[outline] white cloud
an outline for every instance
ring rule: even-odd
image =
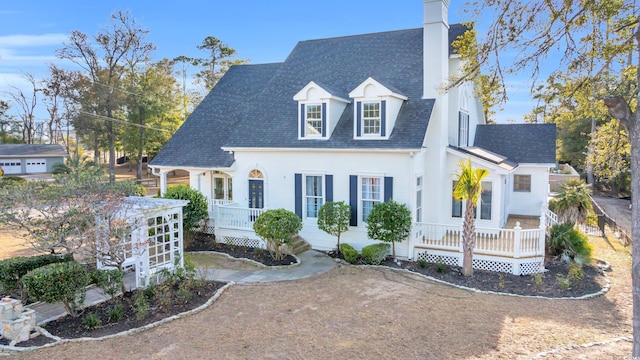
[[[60,33],[46,33],[48,34],[29,35],[17,34],[0,36],[0,48],[34,47],[45,46],[61,46],[64,41],[68,39],[68,35]]]

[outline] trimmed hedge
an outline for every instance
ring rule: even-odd
[[[355,264],[358,259],[359,254],[357,250],[350,245],[345,243],[341,243],[343,244],[340,244],[340,251],[342,254],[344,258],[344,260],[351,264]]]
[[[86,288],[91,279],[89,274],[84,266],[76,262],[67,262],[50,264],[30,271],[21,278],[29,297],[35,301],[41,301],[49,303],[62,302],[68,313],[74,317],[78,316],[77,310],[79,305],[83,304],[86,294]]]
[[[378,265],[386,258],[389,253],[390,247],[391,247],[389,243],[375,243],[377,244],[368,245],[362,249],[362,256],[364,261],[370,264],[374,265]]]
[[[21,279],[28,272],[37,268],[54,263],[67,262],[73,260],[71,255],[65,255],[47,254],[28,257],[16,257],[0,261],[0,292],[11,295],[13,297],[25,301],[26,299],[24,295],[23,286]]]

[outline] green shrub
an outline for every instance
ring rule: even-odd
[[[531,280],[533,284],[535,289],[538,291],[541,289],[543,282],[543,274],[541,273],[536,273],[531,275]]]
[[[302,220],[294,213],[284,209],[275,209],[266,211],[259,216],[254,223],[253,228],[257,235],[263,238],[267,244],[267,248],[274,260],[279,261],[285,259],[285,245],[291,244],[294,236],[299,233],[302,228]]]
[[[82,323],[85,328],[89,330],[92,330],[96,328],[102,324],[100,317],[96,314],[95,313],[91,313],[86,315],[82,318]]]
[[[569,280],[575,283],[577,283],[581,281],[584,276],[584,271],[582,265],[583,264],[575,263],[571,263],[567,265],[567,268],[568,272],[567,276]]]
[[[204,195],[199,190],[191,189],[188,185],[182,184],[174,187],[169,187],[163,197],[167,199],[173,199],[188,200],[189,202],[183,209],[183,228],[185,232],[192,232],[196,230],[201,221],[208,217],[208,203]]]
[[[386,242],[390,242],[392,246],[392,253],[394,260],[396,256],[395,247],[395,243],[404,241],[410,234],[412,223],[411,212],[405,204],[401,204],[389,199],[387,202],[375,204],[366,220],[367,226],[367,236],[371,239]]]
[[[24,178],[16,176],[0,176],[0,188],[20,185],[26,183],[27,180]]]
[[[588,263],[591,261],[592,247],[588,241],[588,237],[583,234],[578,230],[574,228],[572,224],[557,224],[552,227],[548,238],[547,239],[547,252],[551,255],[566,255],[580,263]]]
[[[95,270],[90,273],[91,277],[91,282],[101,289],[112,298],[116,295],[121,288],[122,283],[124,274],[122,270],[114,269],[112,270]]]
[[[124,314],[124,309],[122,304],[121,303],[117,303],[112,307],[108,310],[107,314],[109,322],[113,323],[117,322],[123,318]]]
[[[445,273],[447,267],[445,263],[443,261],[441,256],[438,256],[437,260],[436,258],[436,270],[437,272],[442,274]]]
[[[37,268],[54,263],[72,261],[72,255],[61,255],[48,254],[28,257],[16,257],[0,261],[0,292],[4,293],[25,301],[26,299],[21,278],[28,272]]]
[[[340,251],[342,254],[344,258],[344,260],[351,264],[355,264],[358,258],[358,251],[350,245],[345,243],[341,243],[343,244],[340,244]]]
[[[424,259],[419,259],[417,262],[419,267],[422,268],[426,268],[427,264],[427,261]]]
[[[74,317],[78,316],[77,309],[84,301],[86,294],[86,287],[90,281],[90,277],[84,266],[76,262],[63,262],[46,265],[30,271],[22,277],[22,281],[26,289],[28,296],[35,301],[41,301],[49,303],[62,302],[68,313]]]
[[[389,243],[375,243],[377,244],[368,245],[362,249],[362,256],[364,261],[370,264],[375,265],[379,265],[387,256],[391,247]]]
[[[325,202],[318,211],[317,223],[319,229],[329,234],[337,237],[337,248],[339,252],[341,251],[340,246],[340,242],[341,234],[345,232],[349,229],[349,223],[351,215],[351,210],[350,206],[343,202]]]
[[[145,295],[144,290],[138,289],[134,295],[133,309],[136,315],[136,318],[138,321],[144,319],[148,315],[149,311],[149,303]]]
[[[557,274],[556,277],[556,283],[561,290],[564,291],[568,289],[570,287],[571,283],[570,279],[567,277],[562,276],[561,274]]]

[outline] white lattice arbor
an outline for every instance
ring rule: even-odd
[[[183,241],[183,219],[182,208],[188,204],[188,200],[178,200],[157,198],[135,197],[127,197],[117,213],[129,226],[131,231],[122,237],[115,256],[123,256],[122,266],[126,268],[131,268],[135,270],[136,288],[148,286],[151,280],[157,273],[163,269],[173,270],[176,266],[182,267],[184,254]],[[114,267],[106,257],[98,257],[97,265],[98,269],[109,269]],[[109,253],[103,248],[110,245],[106,242],[98,239],[98,247],[102,246],[104,254]]]

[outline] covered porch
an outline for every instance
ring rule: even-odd
[[[543,271],[543,266],[545,251],[545,235],[549,217],[554,215],[545,209],[540,217],[512,215],[509,216],[504,228],[476,228],[476,243],[474,253],[474,268],[478,269],[510,273],[517,275],[525,275]],[[431,262],[442,262],[449,265],[462,266],[462,225],[456,225],[421,223],[413,223],[411,236],[406,243],[409,248],[409,258]],[[219,241],[237,245],[264,247],[263,241],[253,232],[253,225],[258,216],[268,209],[240,207],[238,203],[211,200],[210,204],[209,217],[206,228],[207,233],[215,234]]]

